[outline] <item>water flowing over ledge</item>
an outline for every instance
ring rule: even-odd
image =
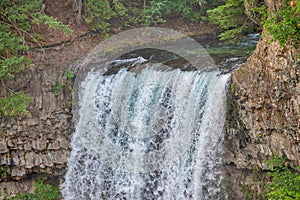
[[[186,73],[178,69],[161,70],[160,64],[148,64],[145,68],[137,74],[123,69],[116,74],[104,76],[99,72],[90,72],[82,83],[79,92],[79,118],[72,140],[72,151],[68,163],[68,171],[65,178],[65,182],[61,185],[63,195],[65,200],[80,199],[217,199],[223,199],[221,185],[222,177],[220,166],[222,162],[223,144],[223,129],[225,117],[225,102],[226,98],[225,89],[226,83],[230,75],[221,75],[218,71],[204,72],[191,71]]]

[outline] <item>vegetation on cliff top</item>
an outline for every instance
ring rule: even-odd
[[[288,43],[293,43],[296,48],[299,44],[300,40],[300,1],[291,1],[283,0],[283,3],[281,9],[280,9],[276,12],[274,12],[270,11],[269,13],[262,22],[263,26],[272,37],[271,41],[269,42],[277,41],[279,42],[281,46],[283,46]]]
[[[33,100],[22,91],[15,91],[7,86],[7,80],[11,80],[25,68],[30,62],[27,53],[31,44],[34,43],[41,47],[40,41],[43,39],[38,30],[37,26],[45,25],[51,28],[63,29],[67,33],[71,33],[72,30],[52,17],[44,13],[45,6],[43,0],[29,1],[31,0],[4,0],[0,2],[0,84],[3,89],[0,94],[0,116],[7,116],[12,117],[22,115],[28,115],[29,113],[26,108],[27,104]],[[130,2],[122,0],[103,0],[105,1],[91,0],[84,1],[80,0],[76,0],[74,5],[78,11],[77,22],[83,21],[88,24],[91,24],[95,30],[100,31],[103,35],[107,37],[110,29],[111,20],[118,20],[125,26],[132,26],[137,23],[145,26],[154,25],[165,22],[167,17],[171,14],[194,20],[199,20],[200,14],[198,13],[203,13],[212,6],[219,4],[223,0],[214,0],[213,3],[202,0],[203,1],[194,0],[192,1],[178,0],[173,1],[169,0],[157,0]]]
[[[185,18],[193,21],[208,20],[212,23],[219,25],[221,30],[220,39],[233,43],[239,40],[242,36],[260,26],[263,26],[268,34],[272,36],[271,42],[277,40],[282,46],[288,43],[293,43],[296,47],[299,43],[300,37],[300,1],[295,0],[291,1],[283,0],[281,8],[275,12],[267,9],[263,0],[216,0],[209,2],[205,0],[194,0],[190,1],[182,0],[156,0],[129,2],[122,0],[107,0],[103,1],[91,0],[84,1],[80,0],[75,0],[75,6],[78,14],[77,19],[78,22],[83,21],[88,24],[92,24],[94,29],[101,31],[103,35],[108,36],[112,20],[119,20],[125,26],[131,26],[138,24],[146,26],[159,24],[165,22],[167,18],[176,13],[176,16]],[[35,26],[46,25],[50,28],[55,28],[62,29],[67,33],[72,33],[71,29],[59,22],[54,18],[44,14],[43,0],[32,1],[28,0],[4,0],[0,2],[0,83],[3,90],[0,95],[0,116],[8,116],[27,115],[26,105],[33,100],[21,91],[14,91],[5,84],[7,80],[12,79],[28,65],[30,61],[27,57],[27,53],[30,43],[40,44],[41,35],[36,31]]]
[[[38,0],[34,1],[28,0],[2,0],[0,3],[0,84],[3,89],[1,93],[2,97],[0,99],[0,116],[9,116],[26,115],[29,113],[26,109],[27,104],[31,102],[32,98],[28,96],[22,91],[14,91],[6,85],[6,81],[14,78],[16,74],[22,71],[31,61],[27,58],[27,53],[30,43],[36,43],[40,45],[39,41],[41,37],[35,30],[33,26],[45,25],[51,28],[63,29],[67,33],[72,33],[71,29],[59,22],[54,18],[43,13],[43,0]]]
[[[181,17],[193,21],[199,21],[202,15],[209,9],[221,4],[222,0],[207,1],[203,0],[194,0],[190,1],[184,0],[149,0],[137,1],[111,0],[97,1],[99,0],[87,0],[89,1],[75,0],[75,6],[78,14],[77,17],[77,21],[79,22],[83,21],[89,24],[93,25],[94,29],[101,31],[107,37],[110,30],[112,20],[116,20],[124,26],[130,27],[138,25],[149,26],[164,23],[170,17]]]
[[[207,10],[208,16],[208,20],[212,23],[219,25],[223,32],[220,35],[220,39],[227,41],[231,43],[235,43],[241,40],[242,37],[246,34],[252,32],[258,27],[259,23],[256,19],[258,14],[257,9],[254,9],[253,5],[249,10],[249,15],[256,17],[249,18],[246,13],[246,9],[244,0],[225,0],[225,4],[219,6],[211,10]],[[263,6],[261,1],[256,3],[255,8],[260,8],[259,11]]]
[[[108,37],[112,20],[117,20],[125,26],[131,27],[137,24],[148,26],[163,23],[171,16],[183,17],[189,20],[196,21],[207,20],[211,23],[217,24],[223,32],[220,35],[220,39],[233,43],[240,40],[243,35],[252,31],[260,26],[265,28],[268,34],[272,35],[272,41],[277,40],[282,46],[288,43],[292,43],[296,46],[299,42],[300,38],[300,1],[295,0],[291,1],[283,0],[281,9],[275,11],[268,11],[263,0],[215,0],[209,2],[205,0],[194,0],[190,1],[182,0],[177,0],[173,1],[169,0],[140,0],[136,2],[130,2],[122,0],[106,0],[102,1],[92,0],[76,0],[74,6],[77,12],[77,21],[93,25],[93,28],[100,31],[104,36]],[[32,1],[28,0],[2,0],[0,6],[0,83],[2,88],[4,88],[0,98],[0,116],[8,116],[27,115],[26,105],[33,100],[21,91],[14,91],[5,84],[8,79],[12,79],[28,65],[30,61],[27,57],[27,52],[31,42],[40,45],[41,36],[36,30],[35,26],[46,25],[50,28],[55,28],[62,29],[67,33],[72,33],[71,29],[59,22],[54,18],[45,14],[43,0]]]
[[[293,43],[296,47],[299,43],[300,39],[300,1],[295,0],[291,1],[283,0],[281,8],[276,10],[271,10],[267,8],[263,0],[225,0],[225,4],[211,10],[207,11],[209,20],[213,23],[217,24],[221,27],[223,31],[220,36],[220,40],[225,40],[234,43],[239,40],[241,36],[255,28],[262,28],[266,30],[266,33],[272,36],[271,42],[278,41],[282,47],[283,46],[288,43]]]

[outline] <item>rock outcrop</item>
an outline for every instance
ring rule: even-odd
[[[290,162],[290,166],[300,166],[300,63],[298,57],[300,50],[291,45],[280,47],[278,42],[269,43],[270,37],[263,37],[259,42],[255,51],[247,60],[244,64],[233,73],[231,83],[231,91],[228,100],[228,109],[226,133],[226,151],[225,162],[228,174],[227,178],[231,187],[235,188],[237,195],[242,195],[242,188],[246,185],[253,188],[253,170],[262,172],[267,168],[266,161],[275,155],[286,157]],[[280,8],[280,1],[265,1],[270,10],[275,10]]]
[[[300,64],[297,57],[299,52],[291,46],[281,48],[277,42],[268,45],[268,37],[262,38],[252,56],[232,75],[232,90],[234,97],[230,100],[236,102],[237,116],[238,123],[228,124],[227,134],[230,153],[227,158],[227,162],[235,163],[238,168],[252,169],[256,167],[263,169],[265,168],[263,163],[266,159],[275,155],[286,156],[295,165],[300,165],[300,73]],[[239,133],[236,132],[238,127]]]
[[[20,118],[0,118],[0,125],[0,197],[7,196],[20,192],[25,192],[31,189],[32,182],[31,177],[37,174],[44,174],[44,177],[49,176],[57,176],[65,174],[67,157],[70,151],[69,142],[69,137],[73,131],[71,108],[71,80],[67,80],[65,73],[66,69],[62,66],[53,65],[44,60],[42,65],[38,66],[33,64],[14,79],[14,81],[8,83],[9,87],[16,91],[22,88],[30,96],[34,97],[34,102],[30,104],[29,109],[31,116]]]

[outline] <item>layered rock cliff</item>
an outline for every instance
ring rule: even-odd
[[[21,118],[1,118],[0,121],[0,185],[0,197],[26,191],[30,189],[31,183],[30,178],[36,174],[44,174],[50,176],[57,176],[61,175],[65,172],[67,157],[70,150],[69,143],[69,136],[72,131],[71,98],[71,93],[66,86],[71,83],[66,79],[64,67],[50,64],[45,61],[39,66],[33,64],[12,82],[8,84],[16,91],[22,88],[31,96],[35,98],[29,109],[32,116]],[[59,85],[62,87],[55,90],[54,85]],[[28,181],[15,181],[26,178]]]
[[[298,51],[291,46],[280,48],[278,43],[268,44],[269,38],[263,38],[259,43],[253,55],[238,70],[234,72],[232,79],[232,90],[238,111],[238,117],[240,121],[243,132],[239,139],[233,133],[231,127],[228,128],[228,138],[231,142],[232,147],[230,147],[232,153],[227,161],[235,163],[237,167],[251,169],[254,167],[264,168],[261,158],[266,158],[274,155],[285,156],[296,165],[300,165],[300,105],[300,64],[297,59]]]
[[[286,157],[290,162],[290,166],[300,166],[300,160],[300,63],[298,57],[300,51],[292,45],[286,45],[282,48],[277,41],[270,44],[270,37],[263,37],[259,42],[255,51],[242,66],[235,71],[232,76],[230,94],[228,100],[228,109],[226,133],[226,151],[225,162],[228,174],[230,184],[235,185],[236,195],[243,195],[241,190],[246,185],[253,187],[253,170],[262,171],[267,168],[266,161],[276,155]],[[270,11],[280,8],[280,2],[274,1],[265,1]]]

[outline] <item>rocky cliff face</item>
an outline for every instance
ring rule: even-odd
[[[277,43],[268,44],[268,38],[263,38],[259,43],[256,50],[243,66],[234,72],[232,79],[232,90],[234,90],[234,97],[237,104],[238,116],[244,132],[237,141],[237,136],[233,134],[234,131],[229,126],[228,133],[228,139],[231,140],[232,145],[231,149],[232,153],[228,158],[228,162],[234,162],[238,168],[247,168],[251,169],[257,167],[264,169],[262,158],[266,158],[274,155],[285,156],[296,165],[300,165],[300,101],[300,64],[297,58],[297,51],[291,46],[280,48]]]
[[[265,161],[275,155],[287,157],[293,166],[300,166],[300,67],[300,63],[298,59],[299,50],[290,45],[281,48],[277,42],[269,43],[270,38],[266,37],[260,40],[254,53],[242,66],[233,73],[231,87],[231,93],[228,102],[228,109],[226,143],[227,153],[225,159],[227,166],[228,173],[230,174],[232,183],[246,184],[251,184],[251,170],[263,170],[267,167]],[[275,3],[268,3],[273,7]]]
[[[269,180],[263,180],[266,167],[266,161],[275,155],[286,157],[290,162],[290,166],[300,166],[300,63],[298,57],[300,53],[300,49],[295,49],[291,44],[281,48],[277,42],[269,43],[270,37],[263,37],[259,42],[255,51],[242,66],[235,71],[232,76],[230,92],[228,99],[227,123],[225,139],[226,143],[225,168],[227,175],[225,179],[231,199],[239,199],[246,194],[248,189],[252,190],[258,193],[263,189],[263,185],[258,184],[259,181],[264,182]],[[265,2],[270,12],[276,12],[282,5],[282,1],[267,0]]]
[[[24,192],[30,189],[31,183],[30,179],[37,174],[42,174],[54,176],[62,175],[65,171],[67,158],[70,150],[69,143],[69,137],[72,132],[71,108],[71,93],[68,87],[70,80],[67,80],[65,74],[65,68],[62,66],[53,65],[45,61],[39,66],[33,64],[12,82],[8,83],[16,92],[21,88],[29,95],[35,98],[29,109],[32,116],[21,118],[0,118],[0,125],[0,197],[10,195],[19,192]],[[60,88],[55,88],[55,86],[60,86]],[[22,179],[22,181],[15,181]]]

